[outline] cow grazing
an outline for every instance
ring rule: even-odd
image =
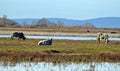
[[[46,40],[42,40],[38,42],[38,45],[52,45],[52,39],[48,39]]]
[[[104,33],[98,33],[97,36],[97,41],[100,43],[101,40],[105,40],[105,43],[108,44],[109,40],[108,41],[109,37],[108,34]]]
[[[22,32],[14,32],[11,36],[12,39],[16,38],[25,40],[26,38]]]

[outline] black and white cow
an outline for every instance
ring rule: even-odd
[[[16,38],[25,40],[26,38],[22,32],[14,32],[11,36],[12,39]]]
[[[107,45],[109,41],[108,38],[109,40],[109,35],[106,33],[98,33],[97,36],[97,41],[100,43],[101,40],[104,40]]]
[[[38,42],[38,45],[52,45],[52,39],[48,39],[46,40],[42,40]]]

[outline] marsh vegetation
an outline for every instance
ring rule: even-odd
[[[120,59],[120,41],[110,41],[110,43],[108,44],[104,44],[104,42],[98,43],[96,41],[92,40],[53,40],[53,44],[49,46],[47,45],[38,46],[37,43],[39,40],[43,40],[41,39],[28,39],[24,41],[25,40],[20,40],[14,39],[16,40],[12,40],[9,38],[0,38],[0,54],[1,60],[17,60],[34,61],[51,61],[55,62],[68,61],[90,61],[94,60],[95,61],[119,61]]]

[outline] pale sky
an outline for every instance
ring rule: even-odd
[[[120,0],[0,0],[0,17],[4,16],[2,15],[7,15],[8,18],[44,18],[42,17],[49,18],[61,18],[76,19],[78,20],[89,19],[103,17],[120,17]]]

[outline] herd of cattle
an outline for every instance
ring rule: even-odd
[[[108,41],[109,37],[108,34],[104,33],[98,33],[97,36],[97,38],[96,38],[99,43],[100,43],[101,40],[104,40],[107,45],[109,41],[109,39]],[[16,38],[25,40],[26,39],[25,35],[21,32],[15,32],[11,35],[11,39],[12,39]],[[46,40],[42,40],[38,42],[38,45],[52,45],[52,39],[48,39]]]
[[[26,39],[25,35],[21,32],[15,32],[11,35],[11,39],[12,39],[16,38],[25,40]],[[42,40],[38,42],[38,45],[52,45],[52,39],[48,39],[46,40]]]

